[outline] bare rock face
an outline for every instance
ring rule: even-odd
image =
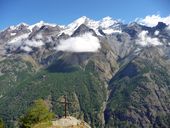
[[[86,25],[83,24],[81,25],[76,29],[72,35],[72,37],[77,37],[75,36],[83,35],[85,33],[90,33],[88,32],[92,33],[94,33],[92,34],[97,36],[94,30],[86,26]]]

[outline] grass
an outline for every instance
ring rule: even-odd
[[[39,123],[33,126],[32,128],[49,128],[53,125],[52,124],[51,122],[43,122]]]

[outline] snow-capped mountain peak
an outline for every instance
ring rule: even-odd
[[[55,24],[47,23],[43,21],[41,21],[28,27],[32,32],[32,30],[35,26],[36,27],[40,28],[45,25],[49,26],[54,27],[57,25]]]
[[[17,30],[18,29],[24,26],[24,27],[28,27],[29,25],[25,23],[21,23],[15,26],[14,25],[7,28],[9,32],[10,31]],[[6,29],[5,28],[5,30],[6,30]]]
[[[74,21],[66,26],[65,27],[63,31],[62,30],[61,34],[64,33],[70,35],[82,24],[86,24],[90,19],[85,16],[83,16],[79,18]]]
[[[115,29],[113,28],[108,28],[112,26],[113,26],[113,25],[118,23],[118,21],[117,20],[113,20],[112,18],[108,16],[102,19],[103,20],[97,20],[99,21],[91,19],[85,16],[83,16],[81,17],[69,24],[70,25],[65,26],[65,29],[60,33],[64,33],[70,35],[81,25],[84,24],[90,28],[91,28],[95,31],[97,35],[102,35],[98,32],[100,28],[105,29],[109,29],[109,34],[114,33],[112,32],[117,32],[117,29],[116,31],[112,29]]]
[[[74,21],[70,24],[69,23],[68,27],[72,27],[81,26],[79,25],[83,24],[88,20],[90,19],[85,16],[83,16],[79,18]]]
[[[102,36],[100,32],[99,33],[99,29],[103,29],[105,34],[110,34],[120,31],[118,30],[113,26],[116,25],[120,22],[116,20],[114,20],[110,17],[108,16],[100,20],[94,20],[89,18],[85,16],[83,16],[75,20],[71,23],[67,25],[59,25],[55,24],[47,23],[43,21],[41,21],[32,25],[29,25],[25,23],[21,23],[15,26],[11,26],[8,28],[8,32],[9,31],[17,30],[21,28],[21,30],[24,26],[24,29],[28,29],[31,33],[35,27],[36,28],[38,29],[42,27],[43,26],[47,26],[54,27],[59,26],[62,31],[60,32],[60,36],[63,33],[70,35],[72,35],[75,30],[81,25],[83,24],[92,29],[97,33],[95,34]]]
[[[12,26],[8,27],[8,30],[12,30],[11,31],[16,29],[16,27],[15,26]]]
[[[103,21],[112,20],[112,17],[108,16],[107,16],[102,19]]]
[[[16,30],[22,27],[24,27],[28,28],[28,30],[32,31],[34,27],[40,28],[45,25],[48,26],[54,27],[57,25],[55,24],[47,23],[43,21],[41,21],[37,23],[32,25],[29,25],[25,23],[21,23],[15,26],[12,26],[8,27],[8,31],[11,31]]]
[[[116,20],[114,20],[110,17],[108,16],[104,18],[100,21],[100,27],[105,28],[107,28],[113,25],[118,23],[118,21]]]
[[[41,21],[37,23],[30,26],[29,25],[29,29],[31,29],[35,27],[35,26],[40,28],[41,27],[43,26],[45,22],[43,21]]]
[[[15,27],[24,26],[29,26],[29,25],[23,22],[19,24]]]
[[[73,29],[78,27],[82,24],[86,24],[86,21],[87,23],[90,19],[85,16],[83,16],[79,18],[74,21],[67,26],[69,28],[73,28]]]

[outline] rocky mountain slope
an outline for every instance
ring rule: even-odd
[[[72,103],[68,109],[68,113],[78,118],[83,119],[93,127],[109,128],[114,127],[166,127],[170,126],[170,66],[170,28],[167,24],[160,22],[154,27],[145,26],[135,22],[128,24],[124,24],[109,17],[104,18],[100,21],[96,21],[85,17],[81,17],[70,24],[66,26],[41,22],[33,25],[28,25],[23,23],[16,26],[12,26],[0,32],[0,109],[0,116],[5,120],[8,127],[17,127],[17,120],[23,114],[30,103],[36,99],[42,98],[50,102],[51,108],[56,114],[59,117],[63,115],[63,106],[58,102],[63,95],[68,95],[68,100]]]

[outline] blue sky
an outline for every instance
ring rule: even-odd
[[[29,24],[33,24],[42,20],[46,22],[52,23],[63,24],[67,24],[78,18],[82,16],[86,16],[93,19],[98,20],[104,17],[109,16],[113,17],[115,19],[120,19],[127,23],[131,21],[133,21],[138,17],[143,18],[148,15],[157,14],[158,14],[163,17],[170,15],[170,1],[168,0],[0,0],[0,29],[3,29],[11,25],[15,25],[24,22]]]

